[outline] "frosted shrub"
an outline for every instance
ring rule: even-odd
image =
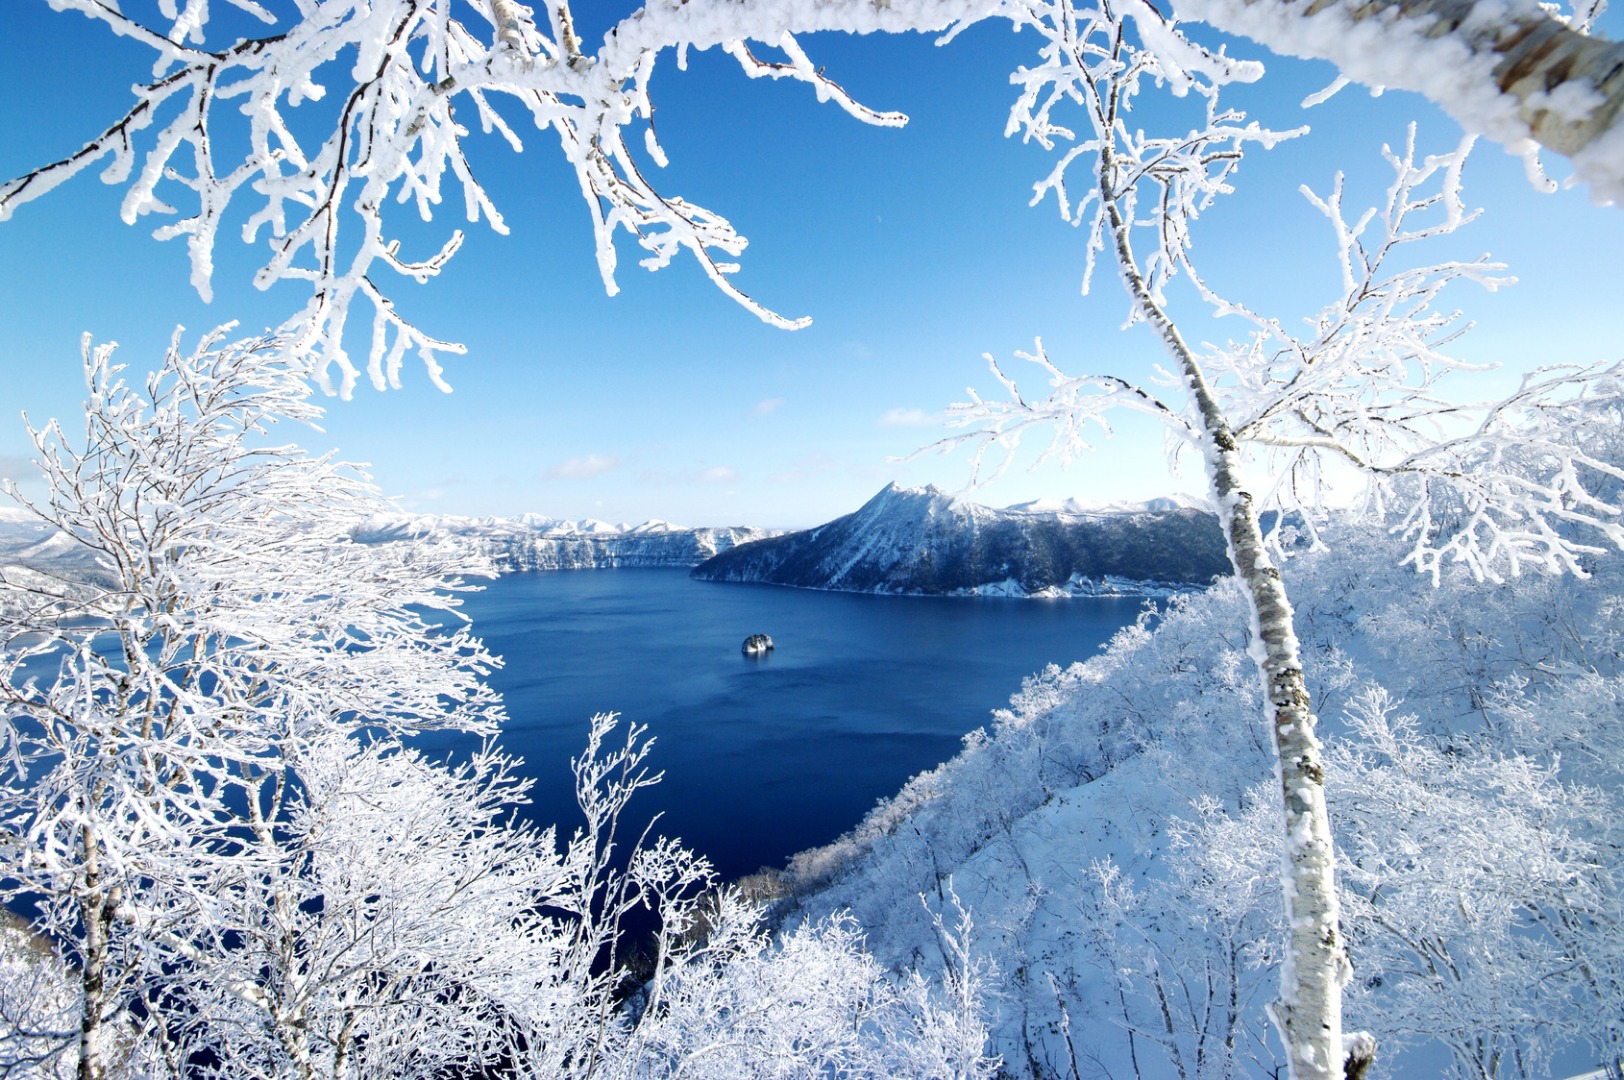
[[[457,594],[484,563],[428,541],[359,545],[350,531],[386,506],[358,471],[270,439],[278,424],[319,418],[302,371],[286,366],[284,344],[267,338],[223,345],[217,333],[188,353],[175,346],[141,389],[126,383],[108,348],[85,348],[88,405],[81,441],[54,422],[33,431],[47,493],[24,507],[97,559],[90,582],[0,569],[0,748],[0,886],[36,911],[29,933],[7,926],[0,941],[0,1065],[83,1077],[195,1075],[211,1062],[234,1080],[427,1076],[492,1070],[518,1076],[660,1075],[674,1061],[688,1073],[814,1075],[835,1067],[872,1075],[986,1076],[990,1071],[966,923],[962,963],[946,1003],[916,978],[898,983],[865,952],[854,923],[838,919],[773,942],[760,927],[760,910],[726,890],[711,913],[701,906],[716,884],[709,863],[674,840],[630,831],[627,804],[656,781],[645,729],[599,713],[572,768],[581,824],[567,836],[516,819],[530,785],[493,740],[503,709],[482,678],[498,662],[458,619]],[[651,912],[657,929],[640,1012],[626,1012],[630,922]],[[449,731],[481,741],[451,763],[426,756],[413,742],[424,731]]]
[[[52,1080],[64,1080],[75,1075],[77,1062],[72,1051],[80,1011],[77,988],[70,970],[47,941],[35,936],[9,918],[0,928],[0,1076],[35,1076]]]
[[[971,926],[964,911],[954,932],[942,931],[942,941],[959,965],[947,972],[946,999],[915,974],[895,985],[866,950],[855,920],[844,914],[793,928],[774,944],[755,924],[754,912],[740,909],[735,895],[723,892],[706,948],[662,970],[649,985],[635,1031],[608,1067],[612,1076],[751,1078],[843,1076],[872,1078],[911,1077],[956,1080],[991,1076],[999,1063],[983,1053],[987,1034],[981,1014],[984,971],[969,953]]]

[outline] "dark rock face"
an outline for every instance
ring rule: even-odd
[[[741,651],[747,656],[759,656],[773,650],[775,646],[771,637],[764,634],[753,634],[744,640]]]
[[[691,575],[700,580],[768,583],[829,590],[905,594],[1085,595],[1158,593],[1180,588],[1201,587],[1231,570],[1217,516],[1197,509],[1060,513],[992,509],[956,500],[936,489],[913,490],[888,486],[856,512],[810,530],[744,543],[698,564]]]

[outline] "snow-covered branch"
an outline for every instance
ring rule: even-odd
[[[972,387],[967,389],[970,401],[949,406],[947,426],[970,428],[966,433],[941,440],[933,447],[945,453],[965,445],[973,445],[972,482],[996,478],[1007,470],[1024,436],[1033,429],[1053,428],[1052,438],[1031,468],[1056,460],[1063,466],[1094,447],[1087,436],[1090,423],[1098,428],[1100,437],[1112,436],[1109,414],[1114,410],[1148,414],[1166,423],[1172,435],[1190,443],[1196,435],[1179,414],[1139,386],[1114,376],[1068,376],[1051,362],[1040,338],[1031,353],[1016,351],[1015,358],[1037,365],[1045,373],[1049,393],[1039,401],[1029,401],[995,358],[985,354],[990,371],[1006,393],[1008,399],[985,399]],[[987,456],[996,449],[998,456],[989,475],[982,475]]]
[[[1148,291],[1160,301],[1166,283],[1182,271],[1191,274],[1189,225],[1228,187],[1228,178],[1249,143],[1267,148],[1307,130],[1273,131],[1218,103],[1222,85],[1259,79],[1263,66],[1207,49],[1193,42],[1149,5],[1132,1],[1090,8],[1056,1],[1021,4],[1010,16],[1018,27],[1033,29],[1043,40],[1040,65],[1018,69],[1011,78],[1020,91],[1005,130],[1050,149],[1069,143],[1048,176],[1034,186],[1034,205],[1052,193],[1063,218],[1087,233],[1084,292],[1091,281],[1097,256],[1108,244],[1102,190],[1118,203],[1125,221],[1154,230],[1155,244],[1142,267]],[[1154,135],[1129,123],[1134,105],[1147,84],[1163,88],[1181,99],[1193,95],[1199,111],[1189,129]],[[1056,117],[1056,109],[1082,108],[1089,124],[1080,134]],[[1078,197],[1068,189],[1068,176],[1079,163],[1087,175]],[[1130,308],[1129,322],[1145,317],[1136,306]]]
[[[1624,44],[1589,36],[1591,23],[1604,5],[1590,0],[1575,5],[1569,18],[1534,0],[1481,4],[1468,0],[1323,0],[1304,4],[1287,0],[1177,0],[1179,17],[1207,22],[1226,31],[1253,38],[1279,54],[1330,60],[1346,78],[1369,85],[1418,91],[1443,108],[1469,132],[1484,134],[1529,157],[1541,145],[1571,157],[1578,180],[1589,184],[1598,203],[1624,199]]]
[[[395,307],[393,278],[423,282],[439,274],[463,241],[460,229],[420,254],[384,210],[390,202],[411,206],[425,223],[457,195],[465,218],[505,234],[506,224],[475,173],[465,146],[472,121],[519,152],[525,145],[515,113],[542,139],[556,140],[577,181],[593,227],[600,274],[609,293],[616,292],[617,234],[626,233],[644,250],[643,267],[659,270],[681,255],[694,258],[720,291],[773,326],[804,326],[757,302],[732,282],[745,241],[721,215],[659,190],[637,161],[628,132],[640,129],[647,158],[665,164],[651,121],[650,80],[662,51],[720,46],[739,59],[748,75],[801,80],[863,122],[895,126],[905,118],[860,105],[810,61],[792,34],[828,28],[891,32],[944,29],[998,9],[1000,0],[938,2],[790,4],[760,0],[657,0],[616,25],[595,54],[583,52],[566,2],[550,3],[544,25],[519,4],[442,0],[319,0],[283,20],[248,0],[236,3],[275,31],[211,51],[205,44],[210,2],[162,3],[150,22],[102,0],[52,0],[154,50],[154,76],[122,118],[71,154],[0,185],[0,220],[100,161],[105,182],[127,185],[121,215],[130,224],[151,213],[172,219],[153,231],[157,239],[187,238],[194,288],[209,298],[220,228],[240,222],[243,242],[269,248],[254,281],[262,290],[284,281],[307,282],[311,298],[281,329],[289,354],[314,357],[314,376],[323,388],[349,395],[363,368],[375,387],[396,386],[407,354],[420,356],[431,379],[443,386],[439,357],[463,348],[425,332]],[[365,362],[350,357],[348,325],[357,305],[372,312]],[[747,46],[752,39],[783,52],[784,62],[760,60]],[[240,161],[219,149],[247,136]]]
[[[1344,290],[1309,321],[1307,333],[1292,333],[1280,323],[1218,300],[1221,309],[1245,317],[1256,329],[1246,340],[1210,351],[1204,362],[1240,442],[1262,448],[1272,505],[1309,523],[1351,475],[1364,485],[1364,505],[1378,516],[1396,513],[1392,526],[1414,545],[1406,561],[1436,578],[1442,560],[1461,561],[1480,579],[1518,574],[1526,565],[1583,574],[1583,557],[1602,551],[1586,541],[1585,532],[1615,548],[1624,547],[1618,508],[1597,492],[1616,488],[1617,466],[1583,449],[1584,434],[1601,408],[1617,408],[1619,365],[1553,365],[1526,374],[1513,394],[1487,401],[1463,397],[1462,377],[1485,370],[1444,351],[1471,326],[1438,302],[1449,284],[1466,280],[1492,290],[1515,281],[1487,257],[1431,263],[1408,258],[1411,246],[1452,234],[1476,218],[1461,196],[1461,171],[1472,144],[1470,137],[1450,153],[1420,157],[1412,128],[1401,152],[1385,152],[1394,176],[1382,205],[1348,215],[1340,175],[1326,196],[1303,192],[1332,225]]]

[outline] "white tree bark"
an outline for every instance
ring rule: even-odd
[[[1179,366],[1201,422],[1199,437],[1234,570],[1242,583],[1253,614],[1251,653],[1261,675],[1275,748],[1284,815],[1283,881],[1289,937],[1281,974],[1281,999],[1271,1012],[1287,1051],[1290,1074],[1295,1080],[1335,1080],[1343,1075],[1341,993],[1351,971],[1340,930],[1334,875],[1335,859],[1326,803],[1322,755],[1285,587],[1267,552],[1250,492],[1242,484],[1237,442],[1194,354],[1147,284],[1132,250],[1129,224],[1122,213],[1113,183],[1112,148],[1103,146],[1098,188],[1108,227],[1124,281],[1138,309]]]
[[[84,923],[84,940],[80,958],[83,999],[80,1047],[76,1074],[79,1080],[104,1080],[106,1073],[103,1045],[103,1020],[108,1004],[107,986],[109,937],[108,931],[112,921],[110,907],[99,869],[99,840],[87,825],[82,831],[85,865],[79,909]]]

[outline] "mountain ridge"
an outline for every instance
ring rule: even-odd
[[[999,510],[950,495],[933,486],[913,490],[890,484],[852,513],[810,529],[739,544],[697,565],[691,575],[699,580],[774,584],[813,589],[908,595],[1054,596],[1157,595],[1203,586],[1231,569],[1216,515],[1174,499],[1093,507],[1068,500],[1062,512],[1039,502]]]
[[[593,519],[569,521],[531,514],[516,518],[399,514],[376,515],[352,530],[352,538],[361,543],[385,543],[412,538],[438,539],[461,545],[491,559],[499,572],[629,568],[690,568],[739,543],[771,537],[775,531],[749,526],[689,528],[654,519],[636,525],[607,523]]]

